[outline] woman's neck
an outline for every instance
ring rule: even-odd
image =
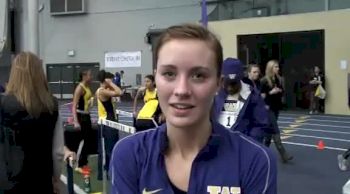
[[[82,80],[84,81],[79,82],[85,86],[87,86],[88,85],[86,81]]]
[[[107,88],[107,85],[105,83],[101,83],[100,86],[101,87],[105,89]]]
[[[192,157],[192,158],[196,156],[201,149],[206,145],[210,136],[212,132],[212,126],[209,120],[206,122],[202,122],[196,125],[184,128],[177,128],[167,123],[167,134],[169,141],[169,145],[168,154],[180,154],[184,158]]]

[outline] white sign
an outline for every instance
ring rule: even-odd
[[[340,63],[340,69],[345,70],[347,69],[347,61],[345,60],[341,60]]]
[[[130,67],[141,67],[141,51],[138,51],[134,52],[111,52],[105,53],[105,67],[108,68]]]

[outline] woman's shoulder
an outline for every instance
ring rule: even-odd
[[[153,128],[155,129],[151,129],[133,134],[126,137],[117,142],[114,148],[113,153],[120,156],[129,155],[130,153],[134,153],[135,154],[139,156],[141,156],[137,154],[144,153],[146,153],[154,149],[156,145],[159,140],[160,132],[161,129],[157,128]]]
[[[264,89],[265,88],[269,88],[269,82],[267,77],[265,75],[260,81],[260,87]]]
[[[241,168],[243,174],[251,174],[252,169],[256,169],[252,171],[255,174],[259,173],[257,169],[267,170],[267,177],[270,173],[274,173],[276,170],[276,157],[274,153],[268,148],[249,137],[239,132],[231,132],[230,139],[232,147],[231,152],[234,156],[238,158],[240,164],[241,164],[240,168]]]
[[[230,131],[231,135],[229,136],[231,144],[231,149],[230,151],[232,156],[237,158],[235,161],[239,166],[241,177],[242,177],[241,181],[243,186],[248,188],[252,186],[251,183],[254,182],[254,186],[258,186],[262,189],[266,188],[267,185],[274,187],[276,177],[277,173],[277,161],[274,153],[268,148],[249,137],[244,135],[239,132],[234,132]]]
[[[268,82],[268,81],[266,76],[262,77],[260,81],[262,85],[263,84]]]
[[[11,94],[3,94],[1,97],[1,105],[3,108],[4,109],[10,108],[13,109],[23,109],[23,108],[20,103],[17,99],[16,96],[15,96]]]
[[[231,146],[231,152],[237,152],[241,153],[241,157],[239,158],[249,158],[253,159],[254,157],[258,157],[262,160],[267,161],[271,160],[272,157],[273,159],[273,155],[271,151],[266,147],[260,143],[238,131],[233,131],[224,129],[225,131],[223,135],[227,138],[226,141],[228,141],[230,146]]]

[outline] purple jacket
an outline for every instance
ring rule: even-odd
[[[222,193],[267,194],[277,194],[277,169],[275,156],[271,150],[240,133],[227,130],[221,125],[212,122],[212,133],[207,143],[198,154],[192,163],[191,172],[187,194],[202,194],[207,193],[211,194]],[[152,129],[129,136],[121,140],[115,145],[110,165],[110,174],[112,185],[112,194],[136,194],[143,193],[174,194],[173,190],[167,174],[165,163],[165,152],[168,146],[167,129],[165,124],[155,129]]]
[[[261,142],[265,131],[267,134],[272,132],[268,115],[268,111],[265,107],[264,101],[257,90],[255,90],[250,86],[242,82],[241,80],[243,77],[242,63],[237,59],[229,58],[224,61],[223,65],[223,69],[222,73],[225,79],[229,78],[231,74],[232,75],[236,75],[238,76],[233,76],[241,82],[241,88],[240,101],[244,101],[244,105],[240,111],[237,118],[235,124],[230,129],[234,131],[239,131]],[[219,92],[214,101],[213,114],[213,118],[217,121],[222,110],[226,99],[228,95],[226,91],[222,88]]]

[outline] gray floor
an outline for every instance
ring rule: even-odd
[[[291,136],[284,140],[286,148],[295,158],[292,163],[284,165],[280,163],[279,168],[279,172],[278,189],[280,194],[331,194],[342,193],[342,187],[350,177],[349,172],[343,172],[338,169],[336,156],[346,149],[350,147],[350,117],[345,116],[325,115],[320,115],[292,114],[284,112],[280,116],[279,121],[280,129],[285,132],[283,136]],[[324,150],[319,150],[315,147],[321,139],[327,148]]]

